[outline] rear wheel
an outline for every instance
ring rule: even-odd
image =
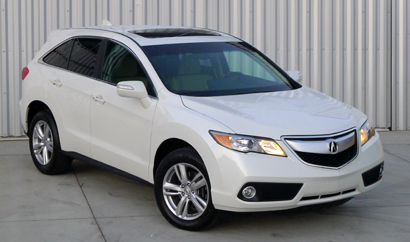
[[[59,139],[56,124],[50,112],[45,110],[39,112],[34,116],[29,128],[29,142],[31,155],[34,163],[38,170],[43,173],[48,175],[61,174],[67,172],[71,165],[72,159],[66,156],[62,153]]]
[[[155,176],[155,195],[158,207],[163,215],[170,223],[179,228],[189,230],[198,230],[206,228],[215,220],[217,213],[212,203],[210,183],[206,169],[200,157],[194,150],[188,148],[184,148],[175,151],[166,156],[159,166]]]

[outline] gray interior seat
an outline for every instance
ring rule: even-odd
[[[115,72],[113,77],[112,79],[114,83],[117,83],[123,81],[134,81],[138,80],[143,82],[146,87],[147,85],[147,78],[144,72],[136,60],[132,55],[128,54],[122,59],[120,64]]]
[[[199,59],[194,58],[191,54],[186,56],[182,57],[178,70],[178,75],[173,77],[170,84],[170,87],[175,90],[190,91],[204,91],[209,90],[208,86],[207,81],[214,78],[210,75],[201,73],[201,67]]]

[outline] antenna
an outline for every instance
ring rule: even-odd
[[[112,25],[109,21],[104,19],[102,22],[101,26],[112,26]]]

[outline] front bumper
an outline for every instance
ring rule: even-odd
[[[310,166],[302,163],[292,153],[282,142],[278,142],[289,157],[281,157],[252,153],[241,153],[227,149],[217,144],[211,147],[213,153],[203,157],[206,162],[213,157],[215,164],[210,165],[206,163],[211,182],[213,203],[216,209],[241,212],[260,211],[266,211],[290,209],[302,206],[335,201],[349,198],[374,189],[380,183],[378,180],[364,185],[363,173],[373,169],[373,178],[377,166],[382,164],[384,157],[383,150],[378,133],[364,145],[359,148],[358,156],[347,165],[339,169],[329,169]],[[290,196],[287,200],[279,199],[268,201],[246,201],[239,195],[245,184],[301,184],[300,188],[296,191],[294,196]],[[276,192],[275,187],[268,192]]]

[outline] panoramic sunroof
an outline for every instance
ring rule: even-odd
[[[167,28],[162,28],[160,29],[150,29],[138,30],[128,31],[131,33],[139,35],[146,38],[161,38],[174,37],[195,36],[220,36],[220,34],[207,30],[197,29],[179,28],[165,29]]]

